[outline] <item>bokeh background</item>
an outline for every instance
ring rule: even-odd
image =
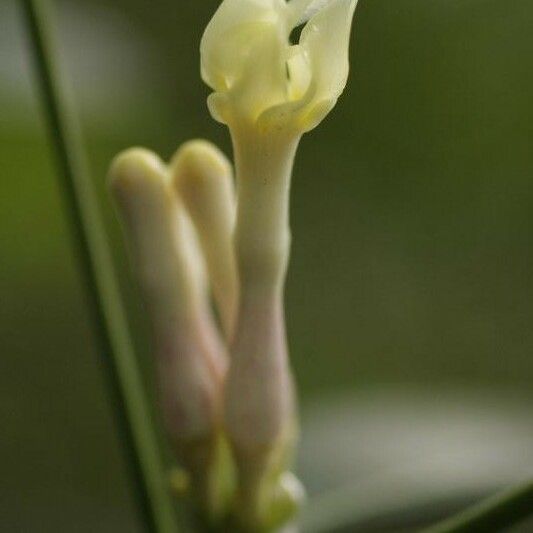
[[[359,0],[352,45],[352,71],[347,91],[322,126],[305,137],[299,152],[294,178],[292,212],[293,252],[287,288],[287,314],[293,364],[301,392],[304,436],[299,468],[312,496],[325,503],[336,490],[347,514],[361,512],[366,524],[346,531],[385,529],[379,518],[423,506],[433,514],[455,508],[533,472],[533,33],[533,2],[523,0]],[[16,0],[0,0],[0,530],[12,532],[93,531],[140,531],[86,310],[30,64],[24,29]],[[94,179],[101,198],[147,382],[151,384],[149,346],[140,306],[105,185],[106,168],[115,153],[134,144],[150,147],[168,159],[180,143],[192,137],[207,137],[231,153],[226,130],[211,119],[204,104],[208,91],[199,78],[199,39],[218,1],[68,0],[54,2],[64,63],[82,121]],[[305,521],[309,530],[319,529],[320,518],[313,514]]]

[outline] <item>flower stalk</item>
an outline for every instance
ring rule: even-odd
[[[241,294],[236,335],[231,348],[231,362],[226,382],[225,405],[225,417],[227,433],[233,448],[239,479],[239,498],[240,519],[251,529],[265,523],[283,506],[293,512],[301,496],[300,488],[293,495],[284,490],[283,477],[289,465],[297,434],[297,414],[292,374],[289,363],[284,314],[283,292],[290,251],[289,200],[292,169],[298,143],[298,137],[280,138],[270,132],[259,134],[233,137],[237,176],[238,206],[234,244],[236,252]]]

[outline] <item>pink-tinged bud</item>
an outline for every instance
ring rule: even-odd
[[[161,410],[166,428],[177,454],[190,476],[193,496],[213,514],[217,505],[213,477],[219,446],[221,423],[222,386],[227,366],[227,356],[211,315],[205,278],[205,270],[192,225],[171,184],[168,169],[157,156],[147,150],[135,148],[118,155],[113,162],[110,171],[110,185],[120,214],[151,324]]]

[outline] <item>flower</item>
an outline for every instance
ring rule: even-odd
[[[264,126],[287,127],[303,133],[316,127],[332,109],[345,87],[349,71],[349,41],[352,19],[358,0],[224,0],[207,27],[201,42],[201,66],[203,79],[214,91],[207,102],[214,119],[231,126],[243,122]],[[291,32],[305,23],[298,43],[291,44]]]
[[[239,296],[235,333],[230,344],[230,363],[224,385],[224,429],[231,447],[237,475],[237,488],[233,510],[237,522],[247,531],[273,531],[293,520],[303,497],[301,486],[290,472],[292,455],[298,436],[298,410],[289,358],[284,317],[283,293],[290,252],[289,204],[291,176],[297,148],[302,134],[316,127],[332,109],[345,87],[349,71],[349,36],[357,0],[223,0],[206,29],[200,46],[202,79],[215,91],[208,97],[208,106],[215,119],[228,125],[233,142],[237,198],[233,242],[239,287]],[[297,43],[290,42],[300,25],[302,30]]]

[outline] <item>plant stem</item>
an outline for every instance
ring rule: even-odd
[[[39,83],[64,195],[65,205],[69,214],[74,245],[78,254],[81,276],[85,284],[87,300],[104,369],[107,376],[117,422],[127,455],[141,513],[147,531],[161,533],[175,533],[178,529],[175,513],[152,419],[152,415],[136,360],[124,310],[96,194],[90,178],[80,130],[67,98],[57,62],[57,54],[47,16],[45,0],[21,0],[37,77]]]
[[[463,512],[427,529],[424,533],[471,533],[475,532],[486,533],[501,531],[505,528],[509,527],[533,515],[533,480],[520,486],[508,490],[487,499]]]

